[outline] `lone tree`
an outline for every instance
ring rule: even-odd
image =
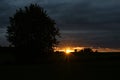
[[[16,10],[16,12],[13,17],[10,17],[10,23],[8,27],[7,28],[7,38],[9,42],[10,42],[13,47],[24,48],[39,49],[39,51],[44,52],[48,52],[53,51],[53,47],[58,43],[57,38],[58,36],[59,38],[59,29],[54,25],[56,24],[54,20],[50,18],[46,12],[43,8],[36,4],[32,4],[28,7],[26,7],[23,9]]]
[[[94,51],[90,48],[84,48],[83,52],[84,51],[85,52],[92,53]]]
[[[93,53],[93,50],[90,48],[85,48],[80,51],[81,52],[86,54],[90,54]]]

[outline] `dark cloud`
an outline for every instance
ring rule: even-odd
[[[119,35],[119,31],[117,31],[113,33],[110,32],[112,31],[91,31],[93,30],[85,31],[81,30],[83,31],[75,31],[75,33],[72,29],[72,31],[63,31],[63,35],[62,40],[63,40],[63,44],[71,42],[69,43],[76,46],[84,46],[99,47],[104,47],[115,48],[119,48],[120,47],[119,44],[120,39]]]
[[[118,0],[90,0],[92,1],[86,0],[1,0],[0,3],[0,34],[0,45],[3,41],[5,45],[7,43],[4,36],[5,35],[5,31],[6,25],[8,25],[9,20],[8,18],[14,14],[16,9],[23,7],[30,4],[31,3],[37,3],[39,4],[46,9],[48,13],[52,18],[56,20],[57,25],[61,30],[62,36],[63,36],[62,40],[65,42],[66,41],[70,41],[70,42],[75,44],[76,46],[79,42],[79,45],[88,46],[94,46],[111,47],[120,48],[120,7],[120,1]]]

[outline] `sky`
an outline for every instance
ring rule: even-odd
[[[38,4],[45,9],[50,17],[56,21],[56,26],[59,27],[61,34],[62,38],[60,40],[62,45],[63,44],[78,46],[86,46],[112,48],[120,48],[120,1],[118,0],[0,0],[0,45],[8,45],[8,43],[5,37],[6,35],[6,28],[9,23],[9,17],[13,15],[18,8],[23,8],[23,7],[31,4],[32,3],[36,3]]]

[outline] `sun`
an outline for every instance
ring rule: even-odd
[[[65,51],[65,52],[68,56],[72,51],[70,48],[66,48]]]
[[[66,50],[66,54],[69,54],[71,51],[70,50]]]

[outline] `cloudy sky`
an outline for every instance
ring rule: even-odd
[[[5,37],[6,27],[9,23],[9,17],[13,15],[15,13],[16,9],[23,7],[32,3],[37,3],[41,5],[48,13],[56,22],[58,27],[60,28],[60,31],[62,35],[61,41],[62,43],[66,43],[71,45],[80,46],[88,46],[99,47],[116,48],[120,48],[120,1],[118,0],[0,0],[0,44],[3,45],[7,45],[8,43]]]

